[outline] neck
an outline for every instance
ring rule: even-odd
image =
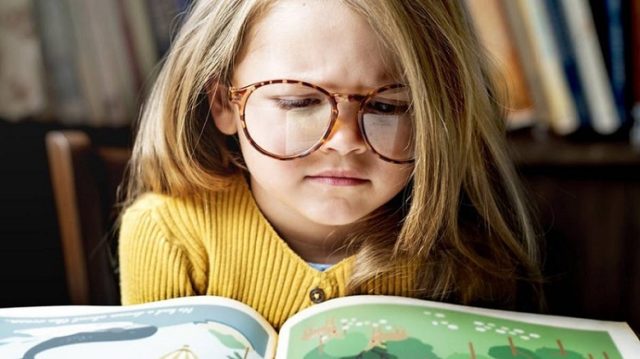
[[[319,233],[310,234],[306,231],[302,231],[295,226],[291,226],[289,222],[282,223],[278,223],[277,219],[273,220],[267,217],[278,233],[287,243],[291,249],[307,262],[331,264],[334,264],[348,256],[347,251],[342,246],[346,235],[339,230],[335,230],[318,234]]]
[[[343,247],[347,235],[353,229],[353,225],[339,226],[325,225],[311,221],[302,215],[273,200],[267,200],[257,184],[252,181],[252,192],[255,200],[261,212],[280,236],[297,255],[307,262],[334,264],[347,257],[349,253]]]

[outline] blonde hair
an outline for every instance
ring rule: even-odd
[[[394,55],[393,68],[411,89],[415,121],[416,161],[411,183],[390,205],[377,211],[365,220],[364,230],[350,239],[349,244],[356,247],[356,263],[350,285],[350,293],[358,293],[379,274],[394,271],[400,262],[408,260],[417,264],[416,296],[464,303],[495,302],[512,303],[519,283],[529,283],[538,295],[540,280],[535,229],[513,166],[506,152],[504,114],[491,79],[488,62],[471,28],[468,16],[459,1],[401,0],[378,1],[342,0],[368,20],[383,45]],[[151,191],[176,196],[185,196],[223,189],[232,174],[242,171],[237,145],[219,132],[210,117],[207,90],[212,81],[228,84],[248,30],[269,8],[271,1],[251,0],[197,1],[177,36],[143,111],[129,169],[125,207],[143,193]]]

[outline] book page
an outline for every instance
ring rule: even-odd
[[[127,306],[67,306],[0,309],[0,358],[170,358],[179,357],[192,358],[273,358],[277,335],[271,326],[255,311],[242,303],[225,298],[201,296],[172,299],[158,302]]]
[[[589,358],[610,359],[635,358],[640,351],[640,343],[629,327],[624,323],[598,321],[484,309],[398,297],[372,296],[355,296],[331,300],[300,312],[285,323],[280,332],[277,358],[309,358],[373,357],[410,358],[416,357],[448,359],[477,358]]]

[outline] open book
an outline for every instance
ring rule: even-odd
[[[230,358],[398,358],[483,359],[522,358],[597,359],[640,358],[640,342],[627,324],[492,310],[405,298],[382,296],[358,296],[334,299],[304,310],[289,319],[278,333],[253,309],[237,301],[218,297],[203,296],[174,299],[125,307],[71,306],[0,309],[0,358]]]

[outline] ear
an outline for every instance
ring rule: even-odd
[[[228,87],[223,85],[218,82],[212,81],[207,89],[210,112],[214,120],[216,126],[223,134],[232,135],[237,132],[237,124],[235,118],[235,106],[229,101],[228,94]]]

